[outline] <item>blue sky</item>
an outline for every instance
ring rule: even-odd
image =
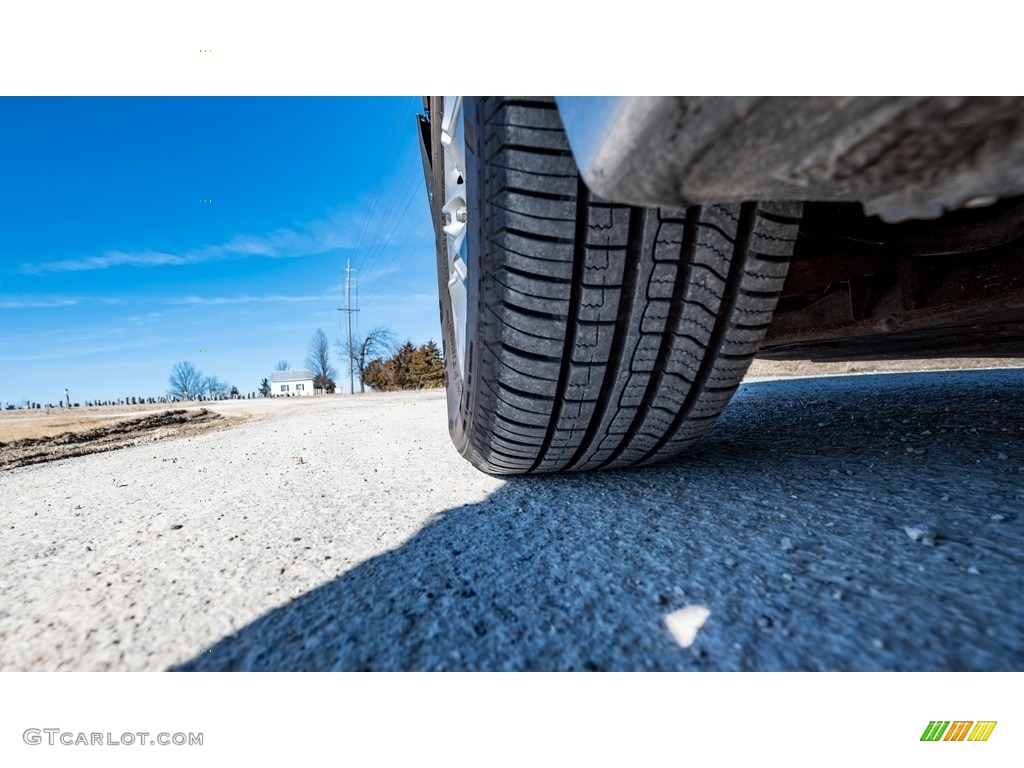
[[[310,337],[321,327],[331,340],[336,368],[346,367],[334,343],[339,337],[346,259],[356,271],[360,310],[356,316],[360,331],[388,324],[402,341],[440,341],[432,234],[414,125],[421,98],[181,98],[68,98],[0,98],[0,401],[56,403],[68,386],[73,401],[163,395],[172,364],[185,359],[245,392],[254,391],[280,358],[302,368]]]

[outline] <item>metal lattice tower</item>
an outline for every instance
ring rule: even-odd
[[[356,283],[356,279],[351,274],[356,271],[351,268],[351,260],[348,259],[346,268],[345,289],[345,307],[338,308],[338,311],[346,313],[347,323],[348,349],[350,381],[350,394],[354,394],[354,355],[352,325],[352,317],[354,313],[359,311],[358,307],[352,307],[352,291],[353,287]],[[358,297],[358,289],[356,284],[356,294]]]

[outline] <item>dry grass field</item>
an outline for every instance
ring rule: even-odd
[[[0,412],[0,443],[8,443],[19,440],[52,437],[65,433],[82,433],[102,427],[108,427],[119,422],[147,415],[183,408],[199,408],[199,403],[173,404],[157,404],[114,406],[101,406],[66,409],[53,408],[49,409],[17,410]]]
[[[12,411],[0,412],[0,470],[117,449],[138,444],[194,435],[214,429],[226,428],[260,416],[282,405],[282,401],[237,401],[230,401],[90,407],[74,409],[70,412],[61,409]]]
[[[0,444],[21,440],[54,437],[64,433],[79,434],[145,416],[161,414],[169,410],[193,410],[206,409],[232,419],[247,419],[268,411],[285,400],[226,400],[219,401],[126,405],[98,406],[74,408],[70,411],[60,408],[0,411]]]

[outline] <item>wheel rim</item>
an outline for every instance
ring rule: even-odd
[[[441,211],[446,239],[448,278],[447,286],[455,335],[456,359],[464,381],[466,373],[467,295],[468,261],[466,255],[466,239],[468,215],[468,206],[466,200],[466,151],[463,112],[463,97],[453,97],[445,96],[442,115],[441,138],[444,154],[444,204]]]

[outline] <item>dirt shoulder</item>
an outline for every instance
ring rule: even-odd
[[[326,400],[341,396],[330,395],[321,397],[287,398],[263,398],[256,400],[197,401],[161,407],[153,404],[84,407],[71,410],[21,410],[0,412],[0,471],[17,467],[114,450],[130,446],[183,437],[189,437],[214,429],[219,430],[247,422],[280,417],[285,414],[302,411]]]
[[[68,425],[74,427],[58,434],[24,438],[0,443],[0,470],[108,451],[174,437],[192,436],[216,427],[227,426],[245,419],[243,415],[224,416],[204,408],[167,410],[132,418],[108,417],[107,422],[97,426],[81,420]]]

